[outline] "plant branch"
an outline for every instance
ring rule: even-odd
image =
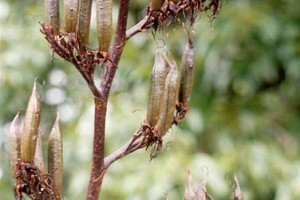
[[[146,146],[147,146],[146,140],[144,139],[140,139],[141,135],[142,137],[142,132],[138,131],[130,140],[129,142],[128,142],[123,146],[111,154],[106,157],[105,156],[104,165],[106,170],[112,163],[121,158],[133,152]],[[139,139],[141,140],[138,140]]]
[[[111,50],[110,62],[107,62],[105,70],[101,77],[100,90],[101,93],[104,98],[107,99],[109,94],[112,83],[113,80],[117,69],[122,52],[127,40],[126,38],[126,34],[127,20],[129,8],[129,0],[120,0],[119,9],[118,21],[117,24],[116,33],[112,49]]]

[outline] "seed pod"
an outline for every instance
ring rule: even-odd
[[[75,33],[76,31],[77,22],[78,18],[78,12],[79,0],[64,0],[64,26],[65,32],[70,33]]]
[[[164,136],[168,130],[171,126],[173,121],[174,113],[176,105],[177,97],[178,93],[179,77],[176,63],[174,60],[170,62],[170,61],[166,60],[170,68],[170,71],[169,71],[166,79],[163,97],[162,104],[161,112],[160,113],[158,122],[155,128],[160,134],[160,136]]]
[[[40,100],[35,81],[33,88],[31,96],[28,103],[24,120],[23,131],[23,133],[21,139],[21,157],[24,162],[33,162],[34,158],[37,137],[39,128],[40,121],[41,105]]]
[[[78,27],[77,32],[78,30],[79,38],[80,40],[83,45],[88,45],[89,35],[90,26],[91,12],[92,4],[92,0],[81,0],[79,4],[79,16]]]
[[[156,52],[154,64],[151,76],[150,88],[149,90],[148,105],[146,121],[148,122],[150,126],[154,127],[157,123],[162,104],[163,93],[164,93],[165,82],[167,74],[166,63],[163,57],[163,56],[165,49],[163,48],[158,48]]]
[[[40,132],[37,137],[36,147],[34,159],[34,163],[38,168],[41,172],[45,173],[46,172],[45,170],[45,166],[43,156],[43,151],[42,138]]]
[[[59,117],[57,114],[57,117],[50,134],[49,136],[48,143],[48,172],[50,175],[53,181],[54,190],[56,195],[61,195],[62,191],[63,175],[63,151],[62,140],[59,125]]]
[[[189,170],[188,173],[188,180],[185,187],[184,195],[183,199],[186,200],[196,200],[196,195],[195,190],[193,186],[192,176]]]
[[[19,112],[18,112],[12,122],[10,127],[9,140],[9,151],[11,163],[11,167],[12,173],[14,176],[15,178],[15,165],[16,161],[20,158],[20,143],[21,133],[19,121]]]
[[[157,11],[158,9],[159,11],[162,6],[165,0],[152,0],[151,5],[151,10],[156,10]]]
[[[102,51],[107,52],[109,48],[111,39],[112,31],[112,0],[97,0],[96,2],[97,22],[98,36],[99,50]]]
[[[200,184],[197,189],[196,192],[196,199],[199,200],[208,200],[207,196],[206,187],[206,179],[204,179]]]
[[[194,73],[194,49],[191,40],[189,39],[184,51],[181,62],[180,77],[180,85],[178,101],[184,105],[187,105],[190,99],[192,92],[193,81]]]
[[[59,34],[59,25],[60,27],[59,20],[59,0],[45,0],[44,5],[45,8],[46,24],[47,25],[52,27],[53,31],[54,34],[57,35]]]
[[[239,182],[237,178],[236,174],[234,174],[234,181],[232,195],[232,200],[244,200],[244,198],[240,187]]]

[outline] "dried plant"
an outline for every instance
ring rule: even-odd
[[[194,52],[191,33],[188,34],[188,41],[182,57],[180,72],[170,50],[166,47],[158,47],[151,76],[151,80],[148,103],[147,116],[130,140],[122,147],[109,155],[104,155],[105,133],[105,124],[108,98],[124,47],[129,39],[140,32],[150,29],[155,33],[159,27],[167,27],[183,18],[187,19],[192,27],[196,22],[199,15],[204,12],[209,12],[212,20],[216,17],[221,8],[221,0],[152,0],[147,7],[147,12],[143,19],[135,25],[127,30],[127,22],[129,7],[129,0],[122,0],[118,1],[119,10],[115,36],[112,40],[112,14],[113,0],[96,0],[96,14],[98,37],[98,46],[96,50],[89,48],[89,36],[92,4],[92,0],[65,0],[63,5],[64,15],[64,23],[59,22],[59,0],[45,0],[45,9],[46,19],[45,23],[41,23],[41,32],[49,44],[50,49],[59,56],[72,64],[79,72],[85,80],[93,95],[95,107],[94,126],[94,139],[91,174],[86,199],[92,200],[99,198],[103,178],[108,167],[115,161],[141,148],[152,148],[151,159],[157,156],[162,147],[163,137],[172,125],[177,125],[185,116],[188,110],[188,104],[192,91],[194,64]],[[21,159],[12,162],[17,166],[16,170],[21,172],[16,174],[16,198],[22,199],[22,193],[26,193],[30,197],[34,198],[41,193],[40,188],[44,189],[42,193],[46,199],[60,198],[61,184],[62,180],[57,180],[62,174],[62,156],[61,141],[57,141],[59,134],[50,134],[49,141],[49,161],[54,160],[58,161],[48,168],[48,174],[44,174],[33,162],[33,153],[36,147],[37,130],[39,122],[37,114],[31,114],[31,123],[25,121],[24,130],[27,134],[26,124],[32,124],[36,127],[30,132],[35,138],[31,143],[25,142],[29,146],[28,151],[30,155],[26,154],[28,158],[21,155]],[[94,72],[96,67],[103,68],[99,85],[95,85]],[[17,149],[18,139],[12,143],[12,149]],[[31,177],[38,177],[33,180],[36,189],[30,185]],[[17,129],[13,129],[12,137],[17,138]],[[57,130],[57,121],[53,129]],[[36,106],[37,110],[32,112],[40,112]],[[12,156],[14,159],[19,156]]]

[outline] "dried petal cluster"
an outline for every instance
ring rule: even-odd
[[[39,95],[37,89],[36,83],[34,83],[32,93],[28,103],[23,124],[23,129],[20,128],[19,111],[11,124],[9,138],[9,150],[11,161],[11,167],[15,180],[14,190],[16,199],[24,199],[23,194],[25,194],[32,199],[61,199],[62,185],[62,141],[58,126],[58,118],[56,121],[53,129],[49,137],[49,148],[48,155],[50,159],[48,159],[48,173],[46,173],[43,156],[43,152],[41,136],[39,129],[40,124],[41,104]]]

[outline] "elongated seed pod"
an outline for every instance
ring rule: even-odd
[[[60,34],[59,33],[59,25],[60,27],[59,20],[59,0],[45,0],[44,4],[46,20],[46,25],[50,25],[53,29],[53,33],[56,35]]]
[[[23,131],[21,139],[21,159],[25,162],[33,162],[34,158],[37,137],[39,128],[40,121],[41,105],[40,100],[35,81],[33,88],[31,96],[28,103],[24,120]]]
[[[112,34],[112,0],[98,0],[96,1],[97,21],[98,37],[99,49],[100,51],[104,51],[107,52],[109,48]]]
[[[163,57],[163,56],[165,49],[163,48],[158,48],[156,52],[155,59],[152,71],[150,85],[149,91],[148,104],[146,120],[149,124],[150,126],[154,127],[157,123],[162,105],[162,101],[164,90],[166,77],[167,75],[166,63]]]
[[[63,175],[63,151],[62,140],[59,125],[59,117],[57,114],[57,117],[50,134],[49,136],[48,143],[48,172],[50,175],[53,181],[54,190],[56,194],[57,195],[61,195],[62,191]]]
[[[45,165],[43,157],[43,151],[42,138],[40,132],[37,137],[36,147],[34,159],[34,163],[38,168],[41,172],[45,173],[46,172],[45,169]]]
[[[79,7],[79,13],[78,30],[79,38],[82,44],[84,45],[88,45],[89,36],[90,24],[91,16],[92,0],[80,0]]]
[[[78,10],[79,3],[79,0],[64,0],[64,28],[65,32],[69,33],[73,33],[76,32],[78,17],[79,8]]]
[[[232,195],[231,199],[234,200],[244,200],[243,194],[239,184],[238,178],[237,177],[235,173],[234,175],[234,179],[233,188]]]
[[[168,130],[171,126],[173,121],[174,113],[176,105],[177,97],[178,93],[179,77],[177,66],[174,60],[170,62],[168,61],[167,61],[170,68],[170,70],[167,76],[164,91],[162,103],[162,106],[157,125],[155,126],[155,130],[157,130],[160,134],[160,136],[164,136]]]
[[[165,0],[152,0],[151,5],[151,10],[160,10],[160,9],[162,6]]]
[[[193,182],[191,173],[190,172],[189,170],[188,172],[188,180],[185,187],[183,198],[185,200],[195,200],[197,199],[196,196],[195,190],[193,186]]]
[[[14,176],[15,178],[15,164],[18,158],[19,160],[20,156],[20,145],[21,131],[20,127],[19,112],[18,112],[12,122],[10,127],[9,140],[9,151],[11,163],[11,167],[12,173]]]
[[[184,51],[181,62],[180,75],[180,86],[178,100],[181,103],[183,103],[183,105],[187,105],[190,99],[192,92],[193,81],[194,73],[194,63],[195,57],[193,45],[190,39],[189,40]]]

